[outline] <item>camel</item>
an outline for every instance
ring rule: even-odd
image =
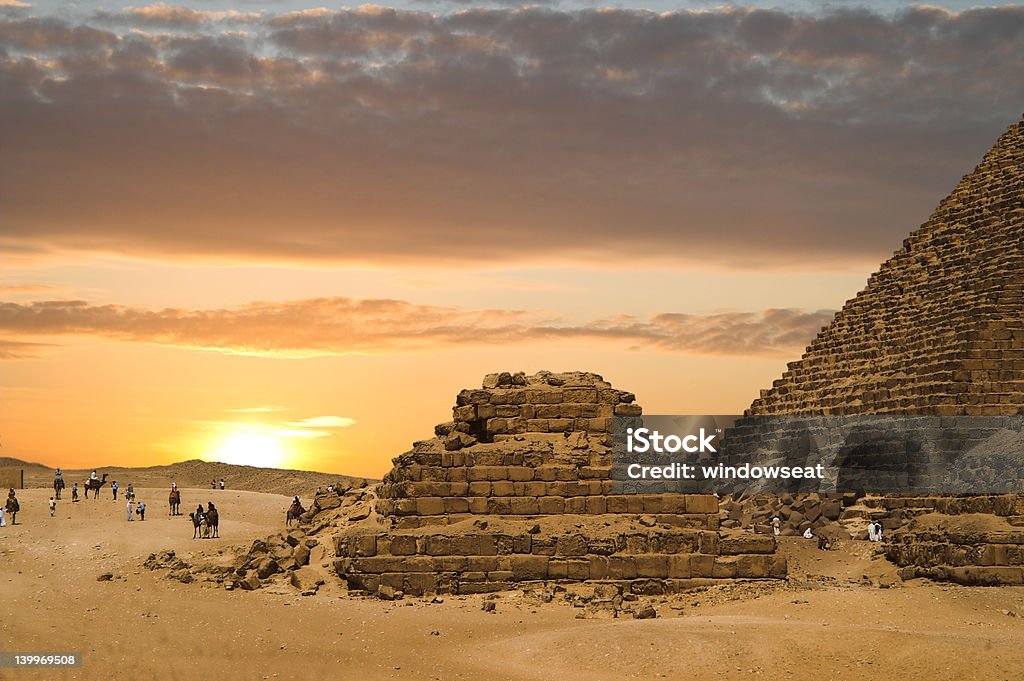
[[[89,492],[91,489],[94,493],[94,498],[98,499],[100,490],[106,483],[108,474],[104,473],[101,480],[91,479],[91,478],[85,482],[84,488],[85,492],[85,498],[89,498]]]
[[[305,510],[298,501],[293,501],[293,502],[286,512],[286,527],[290,527],[293,520],[298,521],[301,515],[305,513]]]
[[[219,513],[214,507],[206,513],[207,528],[211,533],[213,538],[219,538]]]
[[[64,479],[60,476],[56,476],[54,480],[53,485],[56,500],[60,500],[62,491],[65,487]]]
[[[193,523],[194,529],[193,539],[200,538],[209,538],[210,534],[210,528],[204,514],[198,514],[195,512],[190,512],[189,516]]]
[[[175,516],[180,514],[179,508],[181,499],[180,490],[174,489],[169,493],[169,503],[170,515]]]

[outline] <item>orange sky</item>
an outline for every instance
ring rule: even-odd
[[[53,300],[122,299],[123,306],[59,304],[58,322],[45,323],[39,310],[40,290],[8,291],[4,317],[7,327],[21,330],[11,338],[3,374],[1,432],[6,455],[67,467],[166,463],[189,458],[224,458],[223,442],[245,432],[275,439],[288,455],[278,463],[255,451],[252,462],[375,476],[385,473],[391,459],[448,418],[458,389],[475,386],[488,371],[590,370],[635,393],[649,413],[735,412],[773,379],[819,325],[818,317],[775,320],[737,310],[746,298],[755,309],[780,307],[788,300],[816,309],[834,308],[862,282],[863,274],[776,274],[722,271],[649,273],[566,268],[525,273],[494,272],[378,271],[367,274],[292,268],[174,266],[83,257],[70,275],[59,265],[18,270],[20,281],[48,282]],[[313,317],[309,298],[330,299],[342,291],[368,294],[368,280],[383,294],[417,300],[413,309],[373,306],[367,317],[348,304]],[[270,298],[276,283],[284,300],[263,305],[256,321],[238,319],[249,298]],[[645,279],[664,282],[639,301],[621,295],[624,284]],[[657,308],[690,313],[685,323],[662,326],[649,323]],[[206,300],[200,319],[181,324],[186,311]],[[713,346],[702,346],[704,335],[725,334]],[[153,316],[127,325],[124,318],[144,312]],[[509,305],[510,322],[497,304]],[[348,276],[362,283],[345,288]],[[164,306],[180,300],[173,313]]]
[[[271,5],[245,14],[166,6],[68,10],[27,3],[0,3],[0,395],[2,454],[59,466],[144,465],[201,457],[373,476],[450,414],[455,393],[492,371],[587,370],[635,394],[648,413],[736,413],[757,396],[971,167],[1018,113],[1024,94],[1024,12],[1018,7],[959,10],[926,7],[831,10],[720,8],[652,12],[645,8],[349,8],[302,11]]]

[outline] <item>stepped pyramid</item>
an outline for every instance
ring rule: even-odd
[[[1010,127],[981,161],[938,206],[928,221],[904,241],[903,246],[870,277],[866,287],[843,307],[795,363],[751,404],[747,415],[802,414],[830,414],[845,415],[879,413],[938,415],[1024,414],[1024,120]]]
[[[394,459],[394,466],[378,489],[376,523],[349,528],[335,537],[336,571],[353,589],[379,593],[477,593],[507,589],[521,582],[596,580],[633,593],[656,594],[708,584],[719,578],[785,578],[786,560],[775,555],[774,536],[720,536],[717,498],[709,494],[614,494],[611,477],[612,417],[640,417],[641,413],[632,393],[615,389],[596,374],[582,372],[523,374],[506,373],[486,375],[481,388],[459,392],[451,421],[436,426],[434,438],[414,443],[412,450]]]

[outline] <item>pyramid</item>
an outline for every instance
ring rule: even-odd
[[[352,589],[379,594],[474,593],[503,590],[523,582],[602,581],[614,592],[654,594],[706,585],[718,579],[786,577],[786,559],[776,556],[773,536],[720,535],[718,499],[712,494],[617,494],[613,492],[611,466],[613,416],[640,417],[642,410],[631,393],[615,389],[599,375],[583,372],[523,374],[503,373],[486,375],[481,388],[459,392],[451,421],[437,425],[433,438],[414,443],[412,450],[395,458],[378,491],[376,516],[335,536],[336,570]]]
[[[748,409],[747,415],[804,414],[839,414],[1010,415],[1024,413],[1024,120],[1008,128],[971,174],[966,175],[923,225],[905,240],[902,247],[871,276],[865,288],[844,306],[804,352]]]

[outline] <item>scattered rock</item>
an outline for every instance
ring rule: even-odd
[[[301,592],[306,592],[315,593],[324,582],[320,575],[314,568],[306,567],[302,567],[290,573],[290,584]]]
[[[250,573],[249,575],[238,582],[239,587],[244,590],[250,591],[258,589],[261,587],[261,582],[255,573]]]
[[[401,600],[404,596],[403,592],[387,585],[379,585],[377,592],[377,597],[382,600],[392,601]]]
[[[657,617],[657,613],[654,607],[650,605],[646,605],[633,612],[634,619],[651,619]]]

